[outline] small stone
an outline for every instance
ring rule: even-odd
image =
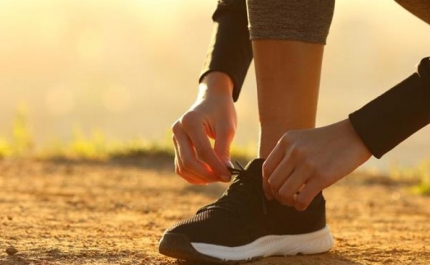
[[[15,247],[11,246],[6,249],[6,253],[11,256],[17,253],[18,251]]]

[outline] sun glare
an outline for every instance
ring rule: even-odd
[[[46,102],[46,106],[50,113],[57,116],[60,116],[68,114],[73,111],[75,103],[75,96],[73,90],[69,88],[65,87],[59,87],[50,90],[46,93],[45,102]]]
[[[7,130],[18,102],[27,101],[37,140],[42,139],[50,130],[66,136],[70,130],[70,122],[65,117],[73,119],[84,128],[100,127],[107,131],[118,131],[119,138],[134,135],[156,138],[194,101],[197,90],[197,82],[212,29],[211,17],[217,4],[216,0],[46,0],[0,0],[0,100],[0,139]],[[366,1],[358,0],[336,1],[336,9],[325,50],[319,107],[318,125],[322,126],[341,119],[410,74],[418,60],[428,55],[429,27],[391,0]],[[254,71],[251,67],[242,92],[240,101],[236,104],[241,122],[235,140],[239,145],[245,146],[258,137],[258,117]],[[415,153],[422,149],[404,145]],[[415,143],[420,143],[424,136],[417,136]]]

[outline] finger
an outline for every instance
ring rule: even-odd
[[[195,175],[190,174],[181,168],[181,162],[178,160],[180,159],[175,158],[175,171],[178,175],[189,183],[192,184],[199,185],[203,184],[202,181],[196,178]]]
[[[174,159],[175,167],[175,173],[182,177],[184,179],[188,182],[192,184],[204,184],[203,177],[199,176],[195,174],[191,174],[186,170],[184,168],[182,164],[181,159],[179,153],[179,149],[178,144],[174,136],[173,139],[175,155],[175,161]]]
[[[281,162],[285,155],[285,153],[280,146],[277,145],[271,153],[270,153],[268,157],[263,164],[263,169],[262,173],[263,177],[263,189],[266,196],[266,198],[270,200],[274,198],[270,185],[268,181],[271,175]]]
[[[269,155],[263,164],[263,178],[269,179],[272,174],[278,166],[282,161],[285,156],[285,149],[283,149],[278,143]]]
[[[273,200],[275,198],[273,194],[272,193],[269,182],[267,177],[265,177],[264,173],[263,174],[262,182],[263,188],[263,189],[265,196],[267,200]],[[263,164],[263,172],[264,172],[264,162]]]
[[[262,185],[263,183],[263,189],[265,196],[267,200],[273,200],[275,198],[271,191],[270,186],[267,180],[263,178]]]
[[[179,150],[178,155],[179,159],[178,160],[182,175],[187,175],[188,177],[193,179],[200,184],[209,183],[219,181],[219,179],[207,165],[198,160],[195,153],[193,148],[188,146],[192,145],[188,139],[188,145],[183,141],[177,141],[178,149]]]
[[[306,210],[309,205],[318,193],[322,191],[322,186],[320,185],[318,180],[314,178],[312,178],[305,186],[297,197],[294,205],[297,210],[302,211]]]
[[[223,127],[216,129],[215,136],[214,152],[215,151],[221,161],[227,166],[230,162],[231,164],[230,157],[230,146],[234,136],[233,132],[227,128],[221,128]]]
[[[282,160],[271,175],[269,179],[268,180],[272,193],[275,197],[275,198],[279,199],[279,190],[281,187],[288,179],[293,172],[294,170],[294,166],[295,166],[289,156],[285,156]]]
[[[215,139],[214,150],[220,160],[225,166],[230,167],[234,167],[230,159],[230,146],[233,139],[233,133],[226,130],[218,130],[216,133]],[[224,179],[226,181],[230,181],[231,177],[231,176],[226,175]]]
[[[212,148],[209,140],[205,133],[203,127],[199,128],[195,126],[191,128],[189,126],[184,128],[186,132],[191,140],[194,147],[197,153],[198,158],[202,159],[210,168],[218,176],[225,181],[230,181],[231,174],[228,170],[226,166],[220,160],[217,156]]]
[[[296,202],[296,199],[303,186],[304,185],[305,185],[308,178],[310,177],[309,172],[302,168],[300,168],[295,170],[283,184],[281,188],[279,190],[279,196],[281,200],[284,204],[294,206]]]
[[[209,167],[200,161],[198,159],[195,152],[190,139],[183,130],[180,128],[175,130],[175,139],[178,151],[178,156],[181,163],[181,171],[187,171],[194,174],[198,178],[203,180],[208,183],[209,182],[214,182],[220,180]]]

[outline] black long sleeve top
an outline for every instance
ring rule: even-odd
[[[370,102],[360,109],[349,115],[350,122],[367,147],[375,157],[379,158],[417,131],[430,123],[430,63],[429,58],[424,58],[419,65],[417,71],[409,77],[379,97]],[[208,49],[207,56],[201,72],[200,82],[207,73],[214,71],[220,71],[228,74],[234,83],[233,100],[237,101],[252,58],[253,60],[252,48],[247,25],[246,4],[245,0],[220,0],[213,16],[214,26],[214,33]]]
[[[233,96],[234,101],[237,101],[250,64],[253,58],[252,46],[249,35],[247,13],[245,0],[219,0],[217,8],[212,17],[214,24],[213,34],[208,49],[206,59],[204,63],[199,81],[201,81],[206,74],[213,71],[219,71],[227,74],[232,80],[234,85]]]
[[[355,130],[359,135],[369,150],[375,157],[379,158],[416,132],[430,123],[430,63],[429,58],[423,58],[419,64],[415,73],[364,106],[348,116]]]

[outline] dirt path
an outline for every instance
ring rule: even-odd
[[[0,265],[25,264],[169,264],[197,265],[178,261],[161,256],[157,251],[157,242],[164,229],[176,221],[192,215],[197,208],[211,201],[222,193],[225,187],[221,185],[198,187],[188,185],[175,176],[169,167],[156,162],[144,160],[138,163],[132,161],[103,163],[60,163],[17,160],[19,161],[0,161]],[[253,265],[308,264],[336,265],[375,264],[430,264],[430,198],[410,195],[407,183],[396,183],[386,178],[355,175],[348,178],[326,191],[328,221],[336,241],[334,249],[322,255],[281,258],[270,258],[254,262]],[[18,250],[17,254],[9,257],[4,250],[11,246]]]

